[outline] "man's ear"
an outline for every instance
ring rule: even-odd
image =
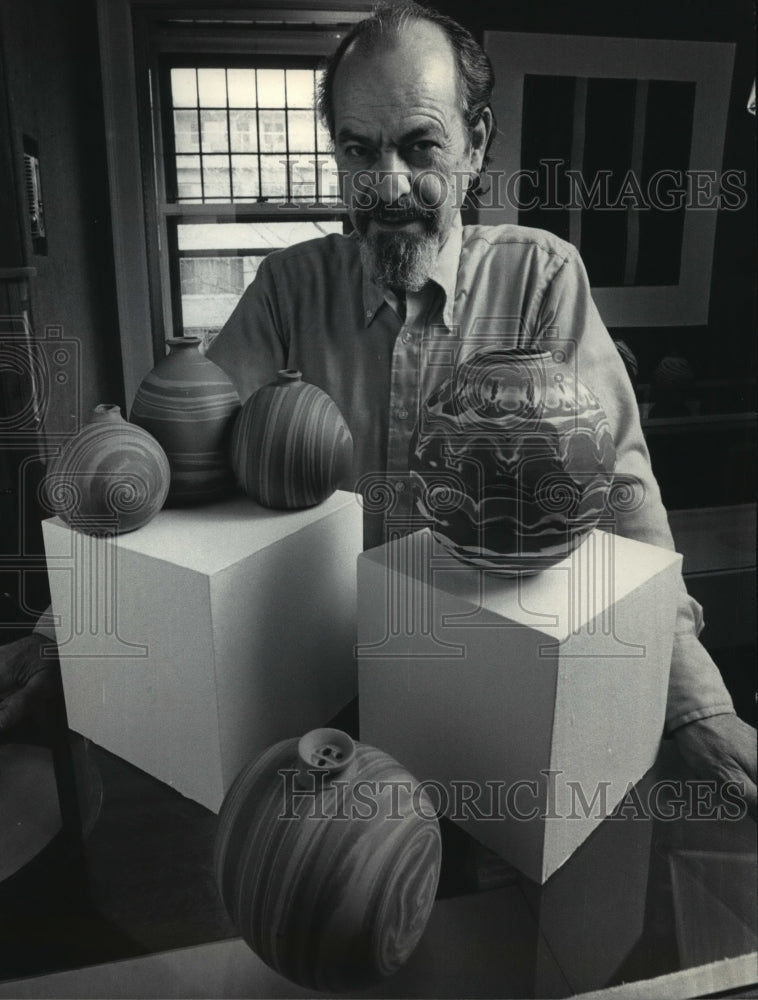
[[[493,127],[493,117],[491,109],[488,106],[483,109],[477,122],[471,131],[470,136],[470,140],[471,144],[470,151],[472,166],[477,173],[482,166],[485,153]]]

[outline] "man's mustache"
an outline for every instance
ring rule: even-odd
[[[395,204],[382,204],[366,209],[355,209],[354,214],[356,227],[361,234],[366,232],[371,221],[390,224],[399,224],[419,221],[427,231],[432,232],[438,227],[439,221],[438,213],[434,210],[411,204],[393,203]]]

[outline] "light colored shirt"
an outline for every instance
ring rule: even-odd
[[[674,544],[641,429],[636,400],[621,359],[595,307],[582,261],[574,247],[544,231],[515,226],[457,226],[451,231],[441,249],[431,279],[419,293],[407,293],[404,319],[401,304],[363,272],[356,238],[334,234],[269,255],[207,355],[231,376],[243,400],[283,368],[300,369],[305,380],[324,389],[336,401],[352,432],[355,448],[353,487],[360,483],[365,498],[369,481],[383,481],[393,493],[391,515],[396,522],[412,515],[412,498],[408,483],[408,453],[421,403],[457,361],[484,347],[539,346],[564,352],[576,375],[594,392],[607,413],[617,450],[616,474],[620,482],[633,484],[633,500],[617,511],[615,530],[628,537],[673,550]],[[734,711],[717,666],[697,638],[703,626],[702,609],[687,593],[681,582],[667,706],[668,731],[693,720]],[[381,529],[369,519],[367,545],[382,541]]]

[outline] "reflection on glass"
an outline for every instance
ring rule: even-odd
[[[229,116],[231,152],[247,152],[257,150],[257,127],[255,110],[230,110]]]
[[[175,148],[177,153],[199,152],[199,139],[197,113],[195,110],[179,110],[174,112],[174,126]]]
[[[318,183],[318,193],[321,198],[332,198],[337,200],[340,198],[338,174],[336,162],[333,156],[324,157],[320,156],[317,163]]]
[[[282,154],[260,156],[261,168],[261,196],[272,198],[285,198],[287,193],[286,158]]]
[[[202,68],[197,70],[199,101],[200,105],[206,107],[225,107],[227,103],[226,82],[226,72],[223,68],[219,69],[213,68]]]
[[[197,107],[197,90],[196,69],[174,68],[171,72],[171,79],[172,101],[174,107]]]
[[[259,113],[260,135],[261,150],[265,152],[286,152],[286,128],[284,111],[262,110]]]
[[[233,196],[235,200],[257,198],[260,192],[259,186],[258,163],[257,157],[248,155],[233,155],[231,159],[232,167],[232,178]]]
[[[314,103],[314,86],[315,76],[313,70],[291,70],[286,70],[287,106],[291,108],[305,108],[310,109]]]
[[[285,71],[278,69],[257,69],[258,99],[259,106],[273,108],[285,106]]]
[[[229,168],[230,170],[229,156],[209,155],[203,157],[203,178],[204,192],[207,199],[224,197],[229,198],[231,194]]]
[[[289,161],[290,175],[290,197],[295,198],[314,198],[316,194],[315,157],[311,155],[291,156]]]
[[[228,150],[228,136],[226,112],[221,110],[202,110],[200,113],[201,135],[203,153],[224,152]]]
[[[256,92],[255,71],[251,69],[230,69],[227,72],[228,102],[230,108],[250,108],[255,106],[257,99]]]
[[[202,197],[202,190],[200,168],[200,156],[178,155],[176,159],[177,165],[177,195],[179,200]]]
[[[309,152],[315,150],[315,131],[313,113],[309,111],[289,111],[287,116],[289,135],[289,151],[294,152]]]

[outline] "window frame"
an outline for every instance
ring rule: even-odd
[[[221,8],[190,0],[178,4],[172,0],[97,0],[104,110],[124,390],[128,409],[142,378],[165,353],[165,341],[176,329],[179,263],[174,254],[176,275],[169,273],[169,249],[180,222],[320,220],[344,218],[338,204],[318,208],[260,203],[167,204],[161,131],[157,126],[161,96],[157,84],[161,60],[174,56],[212,58],[321,59],[334,50],[348,29],[372,10],[374,0],[283,0],[279,3],[231,2]]]

